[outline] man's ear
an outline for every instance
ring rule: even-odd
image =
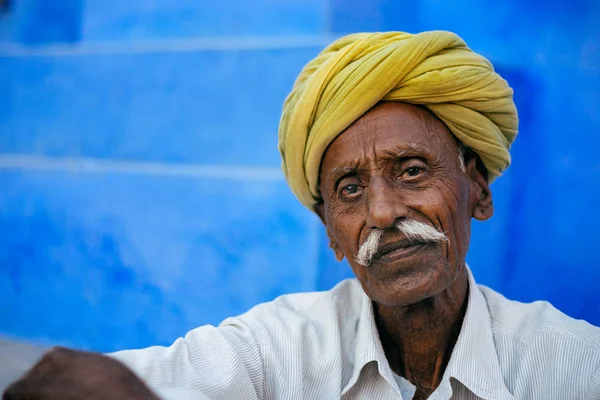
[[[471,196],[473,207],[472,217],[478,220],[484,221],[492,217],[494,210],[491,190],[485,172],[481,170],[484,166],[476,155],[465,160],[466,168],[466,172],[471,184]]]
[[[336,241],[333,236],[327,224],[325,213],[325,208],[323,203],[319,203],[314,206],[315,211],[321,220],[326,229],[326,232],[330,242],[329,246],[334,252],[337,261],[343,261],[344,255]]]

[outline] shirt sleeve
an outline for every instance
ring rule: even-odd
[[[218,327],[206,325],[193,330],[184,337],[177,340],[169,347],[154,347],[138,350],[131,350],[108,354],[122,362],[132,370],[156,392],[166,400],[207,399],[263,399],[264,375],[260,349],[247,325],[239,319],[230,318]]]

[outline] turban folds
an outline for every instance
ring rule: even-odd
[[[329,144],[342,132],[380,101],[398,101],[425,106],[438,117],[463,144],[476,152],[486,167],[491,181],[510,165],[509,149],[517,134],[518,119],[512,91],[507,82],[496,73],[488,60],[469,49],[461,38],[451,32],[432,31],[415,34],[396,32],[352,34],[338,39],[326,48],[302,70],[285,102],[279,128],[279,149],[282,159],[282,169],[292,191],[304,205],[311,209],[320,199],[318,183],[321,160]]]

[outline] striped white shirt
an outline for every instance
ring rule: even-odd
[[[131,368],[164,398],[169,400],[214,399],[412,399],[416,388],[405,379],[395,375],[389,366],[376,329],[372,304],[356,279],[349,279],[342,282],[330,291],[285,295],[271,302],[259,305],[239,317],[226,319],[219,327],[203,326],[192,331],[169,347],[154,347],[111,354]],[[491,289],[476,284],[469,271],[470,286],[468,306],[459,337],[441,383],[429,399],[542,400],[564,399],[600,400],[600,328],[564,315],[545,301],[526,304],[508,300]]]

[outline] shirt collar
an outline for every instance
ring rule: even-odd
[[[452,391],[451,387],[450,378],[455,379],[480,398],[487,400],[514,400],[504,381],[493,338],[491,319],[485,297],[478,287],[470,270],[467,265],[469,284],[469,298],[466,313],[460,333],[444,375],[442,382],[435,392],[446,393],[448,399]],[[364,294],[359,322],[358,321],[354,369],[348,383],[343,389],[342,395],[349,390],[356,384],[365,365],[371,362],[376,362],[379,373],[393,388],[398,389],[393,373],[387,361],[376,327],[372,301]]]

